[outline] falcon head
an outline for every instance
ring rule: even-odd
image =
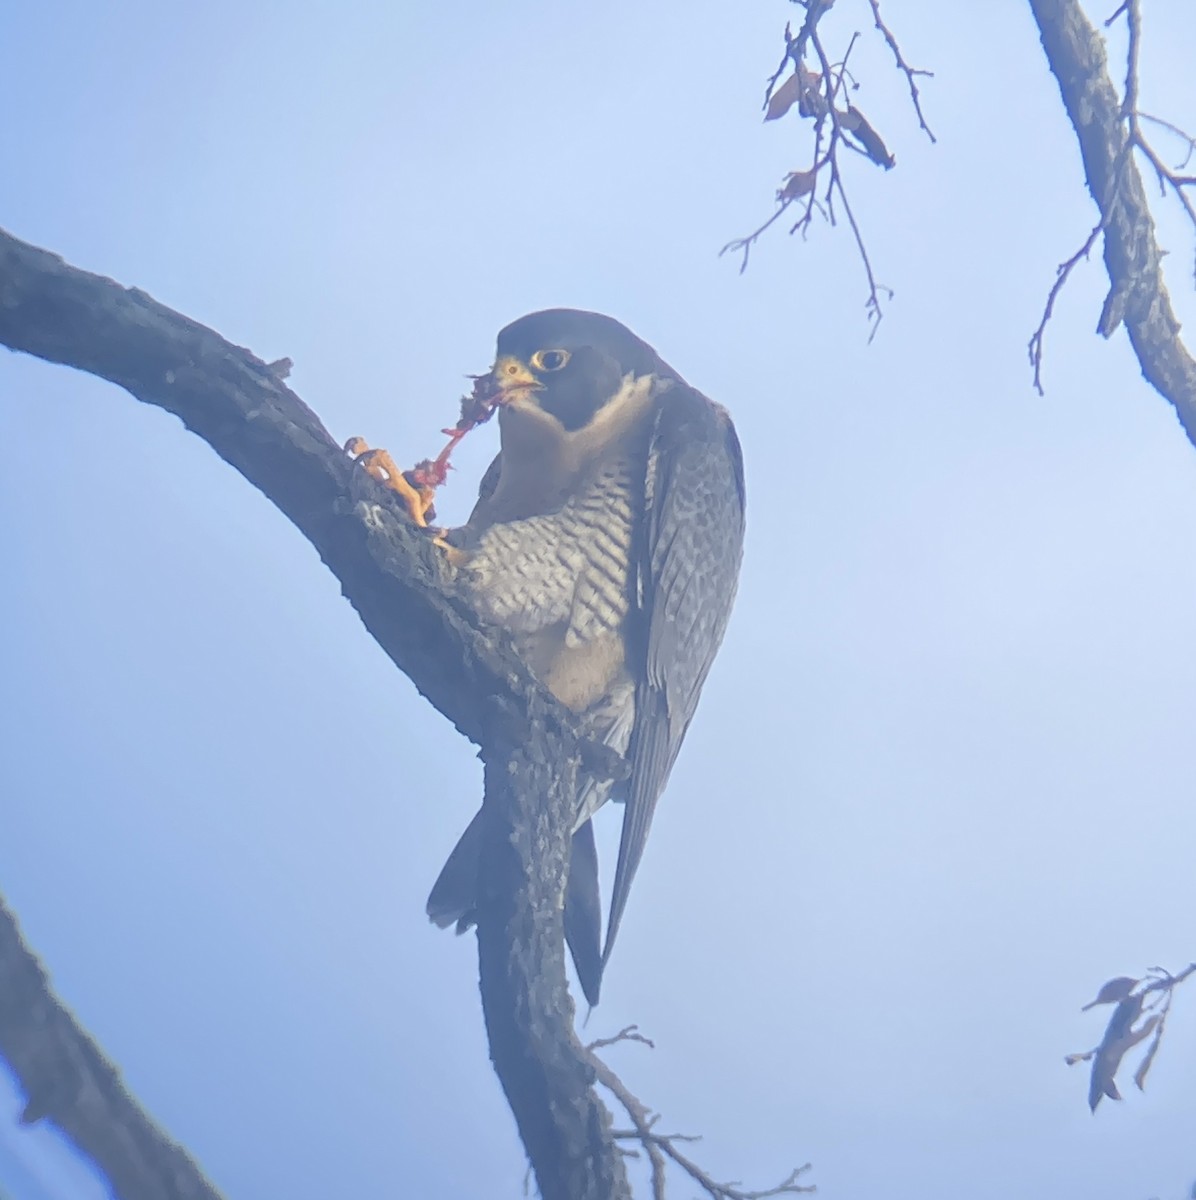
[[[517,410],[531,407],[553,416],[567,432],[585,428],[603,406],[615,396],[628,375],[679,378],[648,345],[619,322],[602,314],[570,309],[550,309],[526,315],[501,330],[498,336],[496,361],[491,373],[492,384],[499,392],[498,404]]]

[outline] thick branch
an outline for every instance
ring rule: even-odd
[[[1078,0],[1029,0],[1051,70],[1057,79],[1066,110],[1079,140],[1088,187],[1101,212],[1105,261],[1111,285],[1098,328],[1108,338],[1123,320],[1145,379],[1173,404],[1189,439],[1196,445],[1196,363],[1180,339],[1180,325],[1172,309],[1162,272],[1161,255],[1141,178],[1130,149],[1125,113],[1109,75],[1103,40],[1084,13]]]
[[[38,961],[22,942],[15,920],[0,901],[0,1053],[10,1065],[27,1098],[23,1121],[50,1120],[103,1172],[120,1200],[219,1200],[219,1194],[188,1155],[157,1128],[127,1092],[117,1072],[52,993]]]
[[[481,627],[440,566],[434,547],[404,519],[388,494],[351,463],[313,414],[261,360],[139,292],[68,266],[58,258],[0,232],[0,344],[90,372],[124,387],[139,400],[170,410],[270,499],[312,543],[379,644],[431,702],[494,763],[502,762],[517,773],[486,802],[494,843],[487,842],[486,893],[480,931],[483,997],[495,1063],[546,1197],[617,1195],[622,1165],[573,1037],[564,973],[560,905],[543,899],[563,882],[565,847],[576,807],[576,762],[585,760],[590,775],[616,769],[608,754],[575,736],[570,715],[529,674],[501,634]],[[606,1191],[581,1191],[576,1181],[591,1178],[605,1185]],[[557,870],[545,869],[545,842]]]
[[[315,415],[259,358],[138,291],[67,265],[60,258],[0,232],[0,345],[83,370],[120,385],[140,400],[172,412],[275,504],[313,545],[380,646],[439,711],[473,742],[523,743],[528,734],[528,704],[537,695],[545,721],[566,734],[573,728],[569,714],[536,684],[500,633],[481,628],[440,571],[434,548],[399,512],[389,493],[357,470]]]
[[[485,814],[488,855],[483,864],[478,931],[481,984],[491,1056],[532,1161],[543,1200],[620,1200],[631,1196],[621,1156],[613,1149],[610,1116],[593,1093],[594,1071],[573,1030],[573,1006],[566,985],[563,933],[563,904],[579,761],[560,740],[549,734],[505,757],[486,762]],[[541,798],[537,805],[526,802],[528,793]]]

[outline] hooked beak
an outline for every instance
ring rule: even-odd
[[[539,390],[542,386],[526,365],[513,356],[508,355],[498,358],[490,372],[493,387],[496,392],[496,404],[503,405],[519,398],[534,390]]]
[[[523,398],[543,386],[526,366],[513,356],[503,356],[496,361],[490,371],[482,375],[472,376],[473,387],[469,396],[462,398],[462,414],[456,429],[464,430],[485,422],[499,409]]]

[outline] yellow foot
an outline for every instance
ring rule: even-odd
[[[371,449],[361,437],[352,437],[345,443],[344,450],[375,479],[400,496],[415,524],[422,528],[428,527],[428,516],[433,510],[434,488],[427,485],[416,485],[410,482],[403,471],[399,469],[389,452],[383,449]]]

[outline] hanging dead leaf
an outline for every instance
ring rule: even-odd
[[[1144,1090],[1144,1084],[1147,1076],[1152,1066],[1160,1044],[1164,1026],[1162,1021],[1157,1018],[1151,1018],[1152,1022],[1157,1022],[1154,1026],[1154,1036],[1146,1054],[1135,1072],[1134,1081],[1140,1090]]]
[[[882,139],[859,110],[849,105],[847,111],[839,116],[840,126],[853,134],[860,143],[869,159],[875,163],[889,169],[895,166],[895,157],[889,152]]]
[[[1140,981],[1130,977],[1116,977],[1106,982],[1099,990],[1095,999],[1082,1007],[1081,1011],[1087,1011],[1095,1006],[1112,1003],[1118,1003],[1124,999],[1130,994]]]
[[[1142,994],[1132,994],[1121,1001],[1114,1010],[1094,1059],[1090,1081],[1089,1100],[1090,1107],[1093,1112],[1104,1096],[1120,1101],[1121,1097],[1115,1082],[1115,1077],[1124,1056],[1132,1047],[1148,1037],[1158,1023],[1158,1016],[1152,1016],[1138,1029],[1133,1029],[1133,1024],[1141,1014],[1143,1002]]]
[[[814,170],[790,172],[785,178],[784,186],[777,191],[777,199],[781,201],[790,201],[810,193],[815,187],[817,174]]]
[[[775,120],[785,115],[793,105],[800,99],[802,91],[801,71],[797,71],[773,92],[768,101],[764,117],[765,121]]]

